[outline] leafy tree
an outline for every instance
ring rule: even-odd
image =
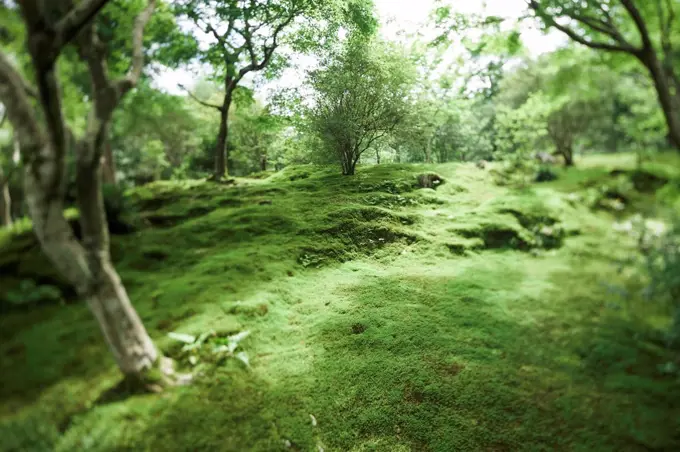
[[[572,0],[568,1],[556,0],[528,0],[528,4],[535,14],[546,26],[560,30],[574,41],[593,49],[630,55],[639,60],[648,71],[654,83],[659,102],[664,113],[671,143],[680,151],[680,79],[678,75],[678,55],[673,40],[680,38],[676,24],[677,0],[651,0],[643,2],[637,2],[633,0]]]
[[[233,138],[232,143],[234,147],[233,155],[234,165],[238,164],[242,168],[241,172],[245,174],[257,171],[267,171],[272,152],[272,148],[276,142],[281,128],[281,123],[279,119],[271,114],[257,102],[253,101],[250,105],[244,105],[236,109],[234,120],[232,124],[233,130]]]
[[[142,83],[135,91],[125,98],[114,119],[111,141],[118,172],[125,180],[141,183],[159,179],[167,179],[176,175],[190,175],[192,158],[201,152],[203,143],[211,137],[215,123],[215,117],[207,109],[195,104],[183,96],[171,95],[154,89],[147,83]]]
[[[19,3],[24,24],[31,69],[38,89],[32,88],[4,51],[0,51],[0,100],[5,106],[19,143],[25,168],[24,179],[26,196],[35,232],[45,253],[57,268],[87,301],[101,328],[120,369],[128,378],[143,379],[146,372],[156,364],[159,355],[134,308],[110,260],[109,245],[101,188],[100,161],[107,138],[113,113],[123,97],[135,87],[141,77],[144,66],[144,32],[157,5],[157,0],[150,0],[136,16],[132,30],[131,52],[126,60],[130,63],[126,75],[113,80],[108,69],[109,58],[121,49],[110,49],[101,38],[99,26],[94,19],[109,2],[105,0],[85,0],[74,4],[68,1],[54,3],[35,0],[26,0]],[[86,64],[91,83],[92,107],[80,139],[66,124],[58,64],[71,45]],[[67,181],[66,156],[71,147],[75,149],[76,185],[82,241],[77,241],[63,213]]]
[[[200,31],[211,37],[212,41],[206,50],[201,53],[201,60],[213,68],[213,78],[221,81],[224,91],[222,101],[216,104],[206,102],[191,94],[199,102],[220,112],[219,130],[215,145],[215,157],[214,178],[220,180],[226,173],[228,157],[226,153],[229,131],[229,113],[236,89],[246,75],[267,69],[272,75],[284,66],[285,59],[276,53],[283,44],[297,50],[308,50],[322,43],[327,43],[335,36],[342,21],[335,21],[338,17],[337,8],[344,8],[348,10],[343,18],[363,24],[370,24],[371,11],[370,2],[353,1],[349,2],[329,2],[318,0],[215,0],[210,1],[194,0],[180,0],[177,4],[178,11],[190,19]]]
[[[343,175],[353,175],[360,157],[381,139],[389,136],[405,119],[411,107],[411,92],[415,78],[415,68],[409,64],[402,50],[378,41],[351,40],[337,57],[332,58],[321,69],[310,72],[309,83],[314,91],[312,105],[307,108],[305,116],[308,120],[312,131],[320,138],[326,151],[340,162]]]

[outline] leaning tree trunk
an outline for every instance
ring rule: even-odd
[[[102,149],[80,149],[76,182],[77,198],[80,215],[79,220],[83,237],[82,241],[91,278],[85,280],[80,292],[87,300],[90,308],[96,318],[119,367],[128,376],[135,377],[152,367],[158,358],[158,354],[138,315],[132,305],[121,281],[110,260],[109,236],[102,194],[101,167],[97,156],[102,155]],[[97,140],[84,140],[82,144],[85,148]],[[87,156],[96,156],[89,160]],[[108,117],[101,120],[108,121]],[[107,130],[107,126],[102,127]]]
[[[228,118],[230,106],[232,102],[232,91],[228,88],[223,101],[223,104],[220,110],[220,125],[215,150],[215,164],[213,178],[217,181],[222,180],[227,173],[228,147],[227,148],[229,130],[228,123]]]
[[[11,199],[9,189],[9,182],[8,178],[4,176],[3,172],[0,166],[0,226],[8,227],[12,225],[11,206]]]
[[[128,75],[114,82],[107,75],[105,46],[99,39],[91,20],[108,1],[104,0],[83,0],[64,15],[64,19],[55,24],[44,24],[43,2],[27,1],[19,2],[27,29],[28,45],[38,89],[36,93],[15,69],[7,56],[0,49],[0,99],[5,106],[19,142],[25,170],[24,190],[35,233],[44,252],[56,268],[88,303],[122,372],[128,377],[143,380],[147,372],[158,360],[158,353],[134,309],[120,280],[111,263],[109,251],[109,239],[101,189],[101,160],[104,145],[107,141],[111,117],[121,98],[137,84],[143,69],[143,32],[155,8],[156,0],[148,0],[147,6],[135,20],[132,38],[132,62]],[[72,144],[73,134],[69,132],[63,117],[61,91],[57,77],[56,62],[65,45],[75,38],[79,54],[87,64],[92,84],[93,109],[89,116],[86,132],[76,146],[77,166],[76,182],[82,241],[78,241],[64,215],[64,202],[67,184],[66,155]],[[28,96],[36,97],[41,110],[38,114]],[[69,6],[69,2],[62,2],[60,6]]]
[[[649,71],[653,80],[657,95],[663,111],[668,128],[671,143],[676,149],[680,151],[680,93],[673,93],[671,89],[671,83],[667,73],[661,62],[653,49],[648,49],[637,56]]]
[[[564,159],[564,163],[566,167],[570,167],[574,166],[573,153],[573,147],[571,146],[565,146],[561,149],[560,153],[563,157]]]
[[[116,168],[115,161],[111,144],[108,139],[104,149],[102,161],[102,180],[104,184],[116,185]]]

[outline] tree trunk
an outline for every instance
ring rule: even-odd
[[[107,255],[96,263],[100,272],[87,297],[88,305],[96,318],[107,342],[121,371],[129,378],[138,379],[147,370],[153,367],[159,356],[153,343],[131,303],[127,293]]]
[[[129,378],[143,381],[146,371],[158,361],[158,353],[130,302],[123,286],[110,261],[108,232],[101,189],[101,163],[104,144],[108,142],[108,132],[111,117],[121,98],[135,86],[141,76],[144,62],[143,43],[144,29],[155,9],[156,0],[150,0],[135,21],[132,39],[132,63],[125,77],[115,82],[108,79],[103,51],[92,24],[93,15],[107,2],[100,0],[80,3],[69,14],[74,20],[70,28],[55,34],[55,29],[44,22],[42,6],[37,8],[34,2],[19,2],[27,29],[27,47],[30,51],[42,114],[37,115],[27,93],[27,83],[14,68],[4,53],[0,50],[0,99],[5,106],[20,145],[25,170],[24,191],[34,230],[43,251],[56,268],[88,303],[122,372]],[[87,132],[78,144],[76,185],[82,241],[78,241],[64,215],[64,202],[67,186],[66,155],[73,143],[73,135],[65,124],[60,90],[55,63],[65,44],[76,37],[80,56],[87,62],[92,83],[93,107],[88,119]],[[54,40],[59,44],[54,48],[50,45]]]
[[[8,227],[12,225],[11,204],[11,199],[9,189],[9,180],[5,177],[3,173],[2,168],[0,168],[0,227]]]
[[[379,149],[376,148],[376,161],[378,165],[381,163],[380,158],[380,154]]]
[[[223,101],[220,118],[220,123],[215,152],[215,160],[214,179],[218,181],[222,179],[227,173],[227,161],[228,157],[227,153],[228,131],[229,133],[228,120],[229,111],[232,100],[232,91],[228,89]]]
[[[667,123],[671,143],[676,149],[680,151],[680,93],[672,93],[671,86],[668,76],[661,62],[653,49],[649,49],[637,55],[640,60],[648,69],[652,77],[658,97],[660,103]]]
[[[102,179],[104,184],[116,185],[116,167],[111,144],[108,139],[104,148],[104,152],[102,160]]]
[[[262,154],[260,160],[260,168],[263,172],[267,170],[267,163],[268,161],[267,156],[266,154]]]
[[[120,369],[127,377],[140,379],[145,371],[151,368],[157,360],[158,354],[140,319],[132,306],[124,288],[110,261],[108,246],[108,233],[104,211],[99,170],[84,172],[82,165],[78,169],[77,186],[82,236],[82,245],[76,239],[63,213],[63,193],[51,193],[46,186],[51,178],[43,180],[35,176],[43,174],[53,175],[60,162],[49,160],[42,163],[35,163],[26,169],[25,186],[26,196],[35,231],[44,251],[57,268],[75,288],[79,295],[86,299],[100,327]],[[99,161],[95,164],[99,168]]]

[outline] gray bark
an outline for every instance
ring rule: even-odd
[[[0,166],[0,226],[4,227],[8,227],[12,225],[11,206],[11,198],[10,196],[8,178],[4,174],[2,169]]]
[[[122,372],[127,376],[140,379],[158,360],[158,353],[136,312],[110,260],[108,234],[101,191],[101,159],[112,115],[120,100],[139,80],[143,66],[143,31],[154,10],[156,0],[149,0],[147,8],[137,17],[134,28],[132,64],[127,77],[114,82],[108,79],[105,57],[89,22],[107,1],[95,0],[81,1],[52,28],[43,21],[41,3],[36,0],[26,0],[20,4],[27,28],[28,44],[38,85],[39,101],[45,121],[40,123],[28,97],[27,83],[12,66],[5,54],[0,51],[0,100],[5,106],[18,138],[25,167],[25,194],[35,233],[46,255],[88,303]],[[77,189],[82,241],[76,239],[63,213],[66,187],[65,155],[70,135],[64,121],[61,105],[61,97],[55,65],[64,45],[77,36],[79,54],[87,63],[93,87],[93,107],[84,136],[77,143]]]

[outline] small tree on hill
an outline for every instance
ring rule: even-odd
[[[220,114],[220,120],[214,155],[214,179],[220,180],[227,173],[227,144],[229,136],[229,114],[235,91],[246,75],[265,70],[272,72],[283,67],[287,63],[278,53],[281,45],[287,45],[295,49],[306,50],[325,45],[337,37],[337,30],[343,21],[351,23],[372,32],[372,4],[366,0],[352,2],[319,0],[179,0],[175,3],[179,12],[193,21],[196,27],[212,40],[208,48],[201,52],[201,60],[213,67],[213,78],[220,81],[223,87],[223,98],[219,104],[208,103],[189,92],[190,96],[205,106],[216,109]]]
[[[383,43],[352,40],[345,47],[340,54],[325,64],[323,68],[310,73],[309,83],[314,90],[313,103],[305,112],[313,132],[321,139],[326,151],[340,161],[343,175],[353,175],[361,155],[383,138],[391,134],[404,120],[412,107],[411,96],[416,70],[402,52]]]

